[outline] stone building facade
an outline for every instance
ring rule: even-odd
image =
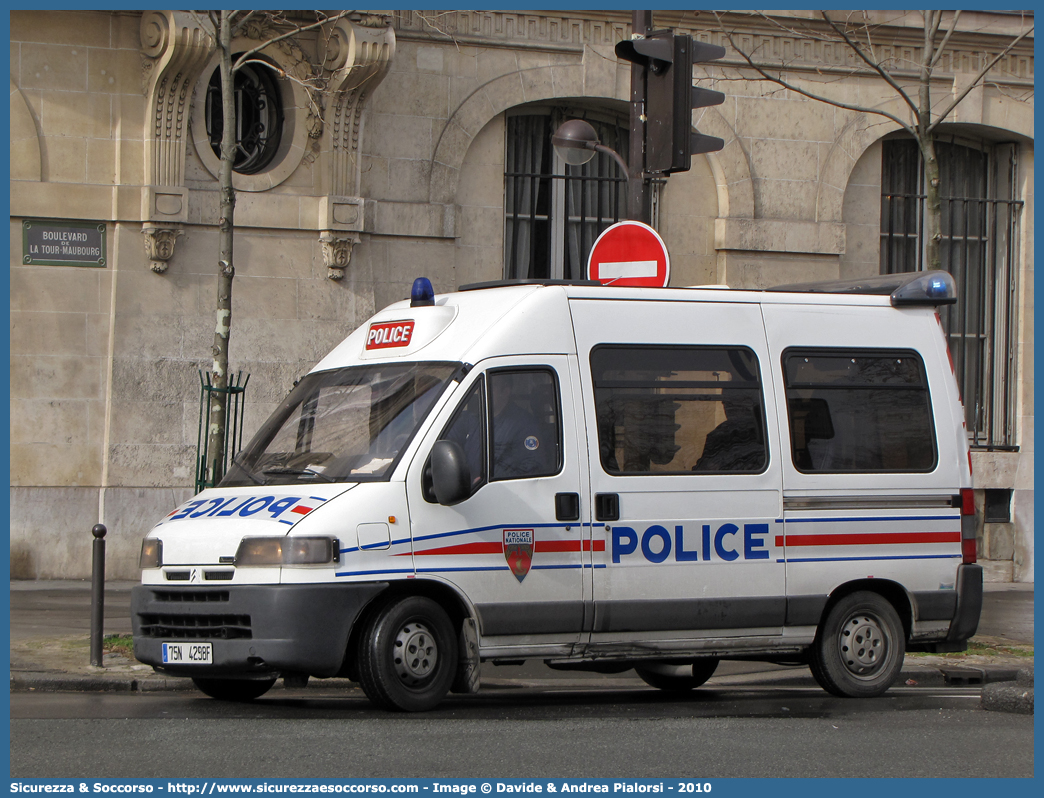
[[[109,525],[109,577],[135,578],[139,541],[152,523],[192,493],[199,413],[199,370],[209,368],[216,288],[218,200],[209,85],[217,63],[211,43],[191,15],[179,12],[15,11],[11,12],[11,577],[80,578],[89,575],[90,528],[100,520]],[[614,57],[614,44],[630,35],[630,12],[404,12],[359,14],[262,52],[251,91],[266,132],[258,163],[236,176],[238,198],[230,369],[249,373],[244,430],[250,435],[304,372],[375,310],[408,295],[414,277],[425,274],[441,292],[469,283],[515,276],[576,276],[591,233],[611,222],[618,184],[604,165],[579,189],[543,145],[552,123],[584,115],[605,135],[626,140],[630,66]],[[725,140],[722,151],[700,156],[656,190],[655,221],[672,254],[672,285],[720,283],[743,288],[876,274],[897,248],[916,260],[917,215],[896,211],[910,155],[896,123],[826,104],[756,79],[733,49],[723,60],[695,67],[696,82],[725,92],[725,104],[696,112],[697,129]],[[978,304],[949,334],[979,342],[978,354],[959,364],[977,398],[969,417],[978,500],[993,512],[981,531],[980,552],[992,580],[1033,581],[1033,44],[1023,40],[958,107],[941,132],[952,152],[954,197],[983,211],[983,230],[951,221],[955,269],[982,261],[969,290]],[[851,104],[904,112],[898,96],[881,79],[852,74],[852,54],[793,30],[817,28],[810,14],[782,12],[772,19],[731,12],[723,20],[740,45],[784,66],[790,81]],[[1019,15],[968,11],[951,41],[932,90],[942,98],[966,86],[986,55],[1002,49],[1026,24]],[[103,262],[56,265],[28,252],[33,230],[60,231],[71,222],[91,222],[90,241],[104,246]],[[915,64],[924,28],[917,13],[868,12],[884,49]],[[656,11],[655,25],[725,44],[723,32],[710,12]],[[319,68],[327,90],[314,94],[295,77]],[[246,50],[270,34],[261,25],[236,44]]]

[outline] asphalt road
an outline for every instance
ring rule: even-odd
[[[11,693],[11,777],[230,777],[633,777],[1020,777],[1033,775],[1033,718],[980,710],[978,688],[894,688],[883,698],[868,700],[837,699],[816,687],[787,685],[785,672],[766,685],[765,674],[743,676],[753,663],[723,663],[718,675],[731,676],[731,685],[701,688],[682,700],[648,688],[632,673],[609,677],[578,673],[557,673],[536,662],[482,673],[500,684],[473,696],[452,696],[434,712],[408,717],[375,711],[359,690],[276,690],[250,705],[231,705],[206,699],[197,693]],[[11,639],[83,633],[89,614],[89,588],[81,582],[12,585]],[[1032,642],[1032,589],[994,588],[987,593],[979,634]],[[116,584],[107,591],[105,632],[129,632],[129,584]]]
[[[701,778],[742,777],[1020,777],[1033,775],[1033,717],[981,711],[978,688],[896,688],[877,700],[836,699],[817,688],[753,685],[699,690],[682,699],[626,682],[547,682],[524,689],[485,689],[477,696],[451,697],[434,712],[405,716],[374,711],[359,691],[275,691],[252,704],[236,705],[213,701],[192,693],[122,694],[11,694],[11,777],[151,777],[155,778],[332,777],[480,777],[521,778],[544,776],[608,778],[682,776]]]

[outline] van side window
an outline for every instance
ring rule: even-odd
[[[490,385],[490,422],[492,449],[491,481],[527,477],[548,476],[558,473],[561,468],[561,427],[557,383],[554,373],[547,369],[534,370],[499,370],[488,373]]]
[[[755,473],[764,471],[768,462],[762,393],[758,360],[753,351],[744,347],[610,346],[596,346],[591,355],[601,464],[608,474]]]
[[[486,452],[484,423],[485,415],[485,401],[484,378],[480,378],[472,388],[439,438],[439,440],[449,440],[457,443],[463,451],[470,470],[472,485],[472,493],[486,481]],[[425,498],[432,502],[436,501],[433,491],[429,498],[426,494]]]
[[[923,363],[918,354],[908,350],[816,350],[788,350],[782,354],[793,461],[798,471],[837,473],[860,472],[926,472],[935,469],[936,449],[929,393]]]

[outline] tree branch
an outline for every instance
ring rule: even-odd
[[[767,72],[765,68],[755,62],[737,46],[730,33],[725,29],[717,12],[713,12],[719,23],[720,28],[728,40],[733,49],[744,59],[749,66],[765,79],[803,96],[837,107],[862,113],[877,115],[890,119],[912,135],[916,135],[914,128],[907,122],[892,113],[879,109],[848,103],[818,95],[803,89]]]
[[[833,20],[829,17],[826,11],[821,11],[821,16],[861,59],[865,62],[894,89],[916,114],[917,107],[912,100],[902,88],[875,59],[869,58],[857,44],[848,36],[847,32],[837,26]]]
[[[237,37],[242,31],[247,21],[248,21],[260,12],[254,11],[249,11],[241,18],[236,21],[232,28],[231,33],[233,39]]]
[[[252,56],[256,55],[269,46],[280,41],[291,38],[303,32],[320,27],[343,18],[354,12],[350,10],[344,10],[331,17],[324,17],[316,22],[305,26],[296,26],[291,30],[267,40],[241,54],[233,65],[233,71],[237,70]]]
[[[949,41],[957,27],[957,23],[961,14],[961,10],[956,10],[949,29],[942,40],[937,47],[930,66],[934,69],[941,58]]]
[[[985,76],[1002,58],[1008,54],[1025,38],[1034,31],[1032,26],[1011,42],[987,64],[986,64],[964,90],[946,106],[944,110],[940,112],[938,118],[928,126],[928,133],[933,132],[938,126],[970,92],[974,88],[982,82]]]

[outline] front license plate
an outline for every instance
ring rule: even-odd
[[[167,664],[213,664],[213,654],[212,643],[201,643],[166,642],[162,644],[162,663]]]

